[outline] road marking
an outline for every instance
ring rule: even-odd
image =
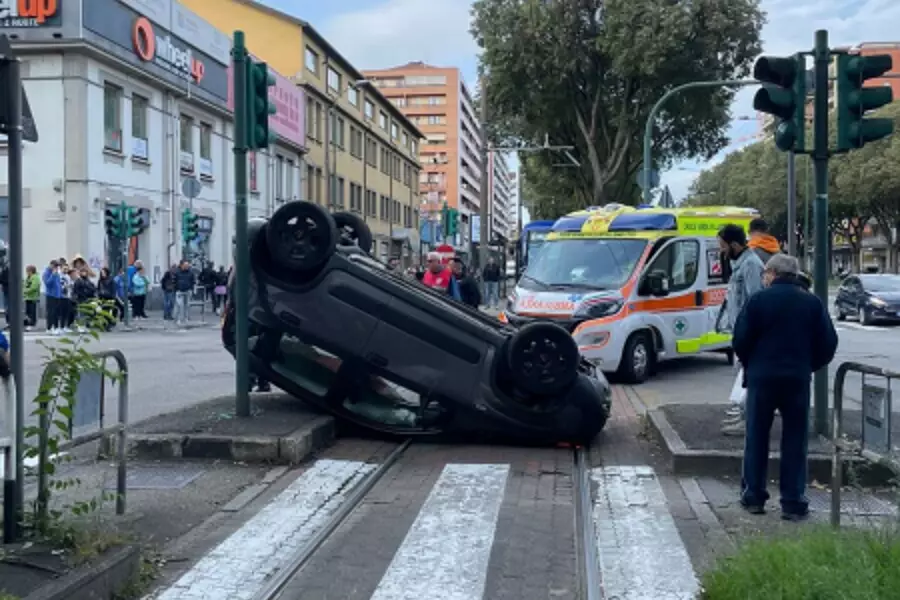
[[[653,469],[646,466],[632,467],[609,467],[592,469],[591,477],[597,488],[593,513],[594,525],[605,597],[618,600],[693,600],[699,592],[699,586],[689,557],[667,505],[666,498]]]
[[[169,588],[156,595],[147,596],[161,600],[199,600],[211,598],[226,598],[230,600],[250,600],[260,591],[268,578],[287,565],[293,555],[306,545],[344,501],[355,486],[377,466],[357,461],[319,460],[237,531],[198,562]]]
[[[891,327],[868,325],[864,325],[854,322],[842,321],[844,322],[836,322],[835,329],[842,330],[856,330],[880,332],[890,332],[896,330],[900,331],[900,329]]]
[[[493,540],[510,467],[498,464],[450,464],[445,467],[370,600],[417,600],[425,598],[438,598],[442,600],[482,600],[484,592]]]

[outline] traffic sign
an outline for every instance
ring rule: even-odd
[[[650,184],[649,188],[653,189],[659,186],[660,182],[660,176],[659,171],[655,169],[650,169]],[[645,178],[643,169],[640,169],[636,175],[636,180],[637,184],[642,190],[646,188],[644,181]]]
[[[195,177],[191,176],[184,179],[182,183],[182,192],[184,196],[190,199],[198,197],[202,190],[201,182]]]

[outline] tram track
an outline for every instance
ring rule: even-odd
[[[390,452],[384,460],[356,486],[339,508],[301,550],[291,557],[287,564],[269,579],[264,587],[254,596],[254,600],[295,600],[294,592],[290,592],[291,584],[317,556],[320,551],[350,519],[371,494],[373,489],[396,467],[398,462],[414,447],[411,440],[406,440]],[[574,537],[572,541],[577,562],[576,569],[576,581],[572,582],[577,600],[603,600],[601,576],[592,512],[593,498],[589,447],[574,447],[555,451],[571,453]]]

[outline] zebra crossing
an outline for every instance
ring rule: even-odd
[[[435,468],[440,475],[426,483],[421,466],[403,483],[400,475],[383,482],[385,489],[372,503],[399,512],[415,512],[415,519],[400,532],[385,530],[377,542],[389,559],[381,566],[374,551],[353,554],[354,546],[363,547],[367,544],[359,524],[364,520],[378,518],[375,512],[357,511],[345,535],[335,542],[341,548],[305,570],[329,570],[326,580],[345,585],[362,570],[350,562],[369,559],[376,565],[349,588],[352,592],[311,588],[310,576],[277,598],[354,598],[372,600],[494,600],[505,577],[510,581],[534,579],[537,568],[569,560],[564,552],[552,552],[536,562],[529,559],[544,546],[567,546],[567,539],[551,540],[538,526],[540,510],[564,497],[566,483],[549,470],[537,472],[536,486],[526,486],[509,463],[447,463]],[[289,567],[294,553],[311,542],[346,500],[353,487],[378,466],[359,461],[319,459],[257,513],[167,587],[145,597],[156,600],[254,600],[262,598],[267,581]],[[621,600],[693,600],[699,589],[689,556],[667,506],[664,492],[653,469],[647,466],[592,467],[592,504],[585,534],[595,537],[598,551],[597,563],[605,598]],[[390,486],[410,488],[408,484],[430,486],[422,502],[407,506],[400,491],[392,492]],[[541,583],[551,587],[550,597],[577,598],[574,584],[561,580]],[[571,535],[573,514],[560,505],[554,526],[562,538]],[[535,530],[528,532],[529,514],[534,514]],[[516,520],[506,518],[511,511],[521,511]],[[494,572],[513,568],[514,573]]]

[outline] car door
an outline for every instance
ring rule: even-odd
[[[704,292],[706,278],[701,270],[706,268],[705,253],[699,239],[679,237],[672,240],[660,249],[647,266],[644,273],[660,272],[668,278],[669,288],[668,295],[661,297],[646,296],[641,303],[642,308],[650,313],[661,331],[666,352],[670,354],[692,354],[700,351],[702,340],[708,329]]]
[[[852,290],[854,281],[858,281],[857,277],[849,276],[844,279],[839,288],[835,300],[836,307],[841,314],[849,314],[856,310],[856,304],[853,300],[853,294]]]

